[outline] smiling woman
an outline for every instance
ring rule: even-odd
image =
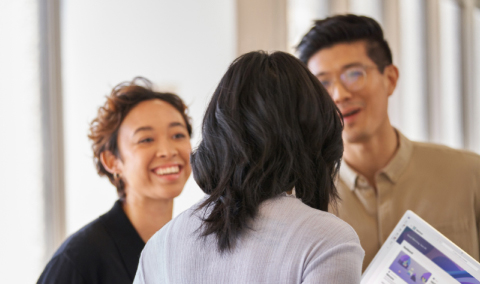
[[[95,163],[99,175],[108,177],[117,190],[119,198],[111,210],[75,233],[66,240],[54,255],[40,277],[38,283],[132,283],[138,263],[140,254],[145,244],[152,235],[172,219],[173,199],[180,194],[191,172],[190,159],[191,146],[190,141],[192,130],[185,104],[176,94],[153,92],[150,81],[136,77],[133,81],[119,84],[113,90],[91,124],[89,137],[92,142]]]

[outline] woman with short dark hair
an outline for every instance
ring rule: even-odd
[[[263,52],[251,52],[236,59],[229,68],[213,95],[204,117],[201,143],[191,157],[194,178],[207,195],[205,199],[167,224],[147,244],[142,254],[134,283],[337,283],[342,284],[359,283],[364,253],[354,230],[347,224],[327,211],[329,205],[337,199],[337,193],[334,183],[343,152],[341,115],[324,88],[299,60],[283,52],[276,52],[270,55]]]
[[[143,78],[136,78],[132,81],[119,84],[114,88],[103,106],[99,108],[97,117],[91,123],[89,137],[91,141],[97,171],[100,176],[107,176],[117,190],[119,198],[111,210],[70,236],[55,253],[40,277],[37,283],[110,283],[121,284],[132,283],[138,263],[141,251],[149,238],[172,218],[173,199],[180,194],[191,172],[189,157],[191,151],[190,138],[192,129],[184,102],[175,94],[157,92],[153,90],[149,81]]]

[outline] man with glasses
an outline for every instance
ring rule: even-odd
[[[399,70],[392,63],[392,55],[379,24],[371,18],[353,15],[340,15],[316,21],[313,27],[303,38],[297,48],[300,58],[328,91],[344,117],[344,154],[337,185],[341,201],[330,210],[347,222],[356,230],[365,253],[363,269],[366,268],[407,209],[415,212],[473,257],[479,260],[480,180],[480,156],[466,151],[456,150],[444,146],[410,141],[390,124],[388,113],[388,99],[394,91],[399,77]]]

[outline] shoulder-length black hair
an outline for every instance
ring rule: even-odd
[[[343,152],[343,145],[341,135],[343,128],[341,114],[328,94],[317,79],[308,70],[302,62],[287,53],[277,52],[270,54],[263,52],[250,52],[236,59],[221,80],[207,108],[203,122],[202,133],[203,139],[191,156],[193,174],[197,183],[209,197],[197,209],[208,208],[202,224],[202,236],[215,235],[220,253],[233,249],[238,238],[248,227],[249,220],[254,219],[262,202],[290,190],[295,187],[296,197],[309,206],[320,210],[327,211],[329,203],[338,197],[334,182]]]

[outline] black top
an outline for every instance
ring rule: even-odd
[[[37,283],[70,283],[75,284],[84,283],[111,283],[120,284],[133,282],[141,252],[145,245],[123,210],[121,201],[116,201],[112,209],[81,229],[66,240],[55,253],[41,275]]]

